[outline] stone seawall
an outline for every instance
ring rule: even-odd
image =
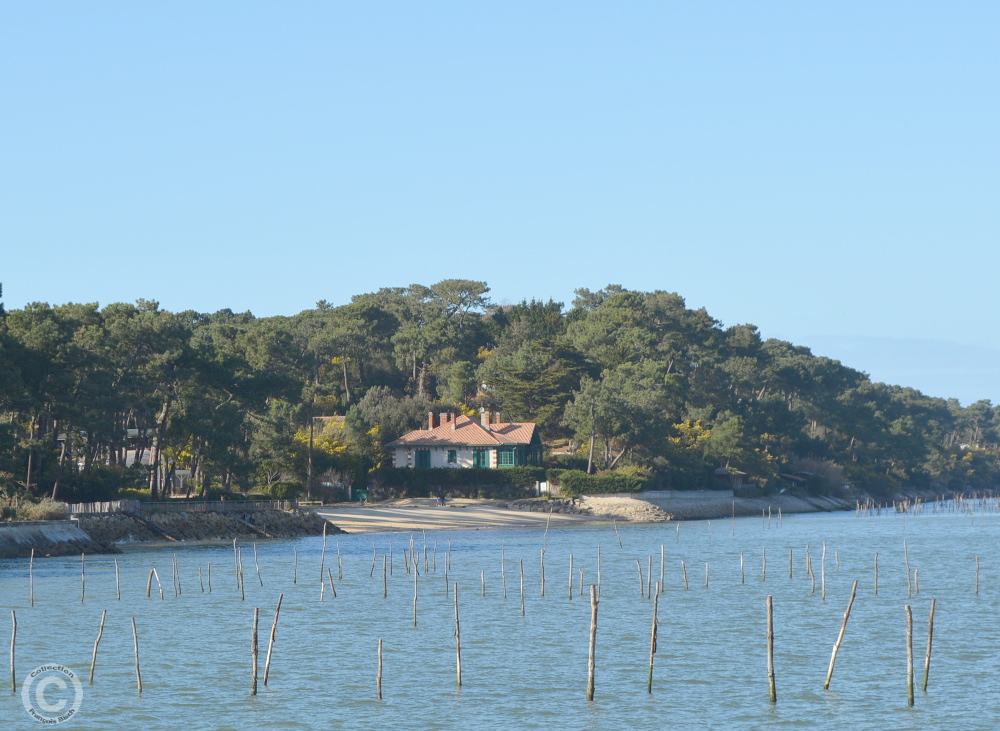
[[[76,522],[77,521],[31,521],[0,523],[0,558],[29,557],[34,548],[36,556],[76,554],[86,550],[91,542],[89,537]]]
[[[90,553],[118,552],[120,544],[139,543],[168,543],[184,541],[280,538],[321,535],[325,524],[329,535],[343,532],[311,511],[301,510],[289,511],[265,510],[247,514],[199,512],[94,515],[82,516],[71,521],[53,521],[26,523],[0,523],[0,558],[29,556],[33,547],[37,557]]]

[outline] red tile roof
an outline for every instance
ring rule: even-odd
[[[389,447],[432,446],[494,446],[514,444],[530,444],[535,434],[536,427],[535,423],[519,423],[515,422],[491,424],[488,430],[481,425],[480,421],[463,415],[458,415],[455,419],[455,429],[449,422],[430,430],[415,430],[385,445]]]

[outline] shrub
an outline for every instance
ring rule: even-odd
[[[587,494],[626,493],[643,491],[649,479],[643,475],[635,473],[608,473],[597,475],[589,475],[584,472],[576,470],[568,470],[559,475],[560,497],[573,498]]]
[[[44,497],[35,502],[25,500],[20,503],[17,510],[18,516],[23,520],[36,520],[40,521],[49,520],[59,520],[66,519],[68,512],[67,503],[52,501],[50,498]]]
[[[533,496],[535,482],[545,480],[546,471],[539,467],[512,467],[500,469],[460,468],[386,468],[379,473],[379,488],[374,492],[379,497],[386,498],[406,496],[417,497],[428,497],[439,492],[444,492],[453,497],[507,498]]]

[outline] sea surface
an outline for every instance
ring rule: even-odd
[[[40,692],[31,670],[45,664],[68,667],[81,681],[79,710],[60,726],[67,729],[264,729],[732,728],[971,729],[1000,727],[1000,515],[968,505],[924,506],[921,513],[857,516],[854,512],[653,524],[526,529],[342,535],[323,538],[264,541],[254,545],[240,542],[244,584],[241,598],[232,544],[124,548],[122,555],[87,556],[83,594],[80,557],[36,558],[32,571],[34,606],[30,606],[28,559],[0,561],[0,638],[8,645],[11,609],[16,610],[16,693],[9,694],[9,671],[0,698],[0,728],[38,728],[25,706],[70,709],[76,696],[72,681],[51,680]],[[601,550],[594,701],[586,701],[591,585],[597,582]],[[644,587],[661,579],[661,547],[664,558],[652,692],[647,691],[653,604]],[[766,596],[773,595],[776,704],[768,698]],[[912,608],[916,703],[907,705],[906,604]],[[859,585],[828,692],[822,686],[855,579]],[[259,608],[259,693],[251,695],[251,632],[254,608]],[[930,599],[937,599],[928,689],[922,691]],[[266,688],[263,672],[278,595],[283,595]],[[456,674],[455,583],[458,587],[462,673],[461,687]],[[108,610],[92,685],[87,681],[102,611]],[[131,619],[138,633],[142,693],[137,692]],[[376,695],[379,639],[383,642],[382,700]],[[382,564],[392,541],[392,562],[383,599]],[[420,575],[404,566],[412,538]],[[320,589],[321,559],[336,587]],[[164,592],[161,600],[156,579],[146,597],[148,574],[155,567]],[[876,551],[879,569],[877,595],[874,571]],[[122,598],[116,593],[116,558]],[[179,594],[172,576],[176,558]]]

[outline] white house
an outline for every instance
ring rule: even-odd
[[[412,431],[386,445],[392,456],[392,466],[397,467],[440,468],[484,468],[489,469],[542,464],[542,446],[535,423],[501,422],[499,413],[484,412],[480,419],[447,413],[429,414],[427,428]]]

